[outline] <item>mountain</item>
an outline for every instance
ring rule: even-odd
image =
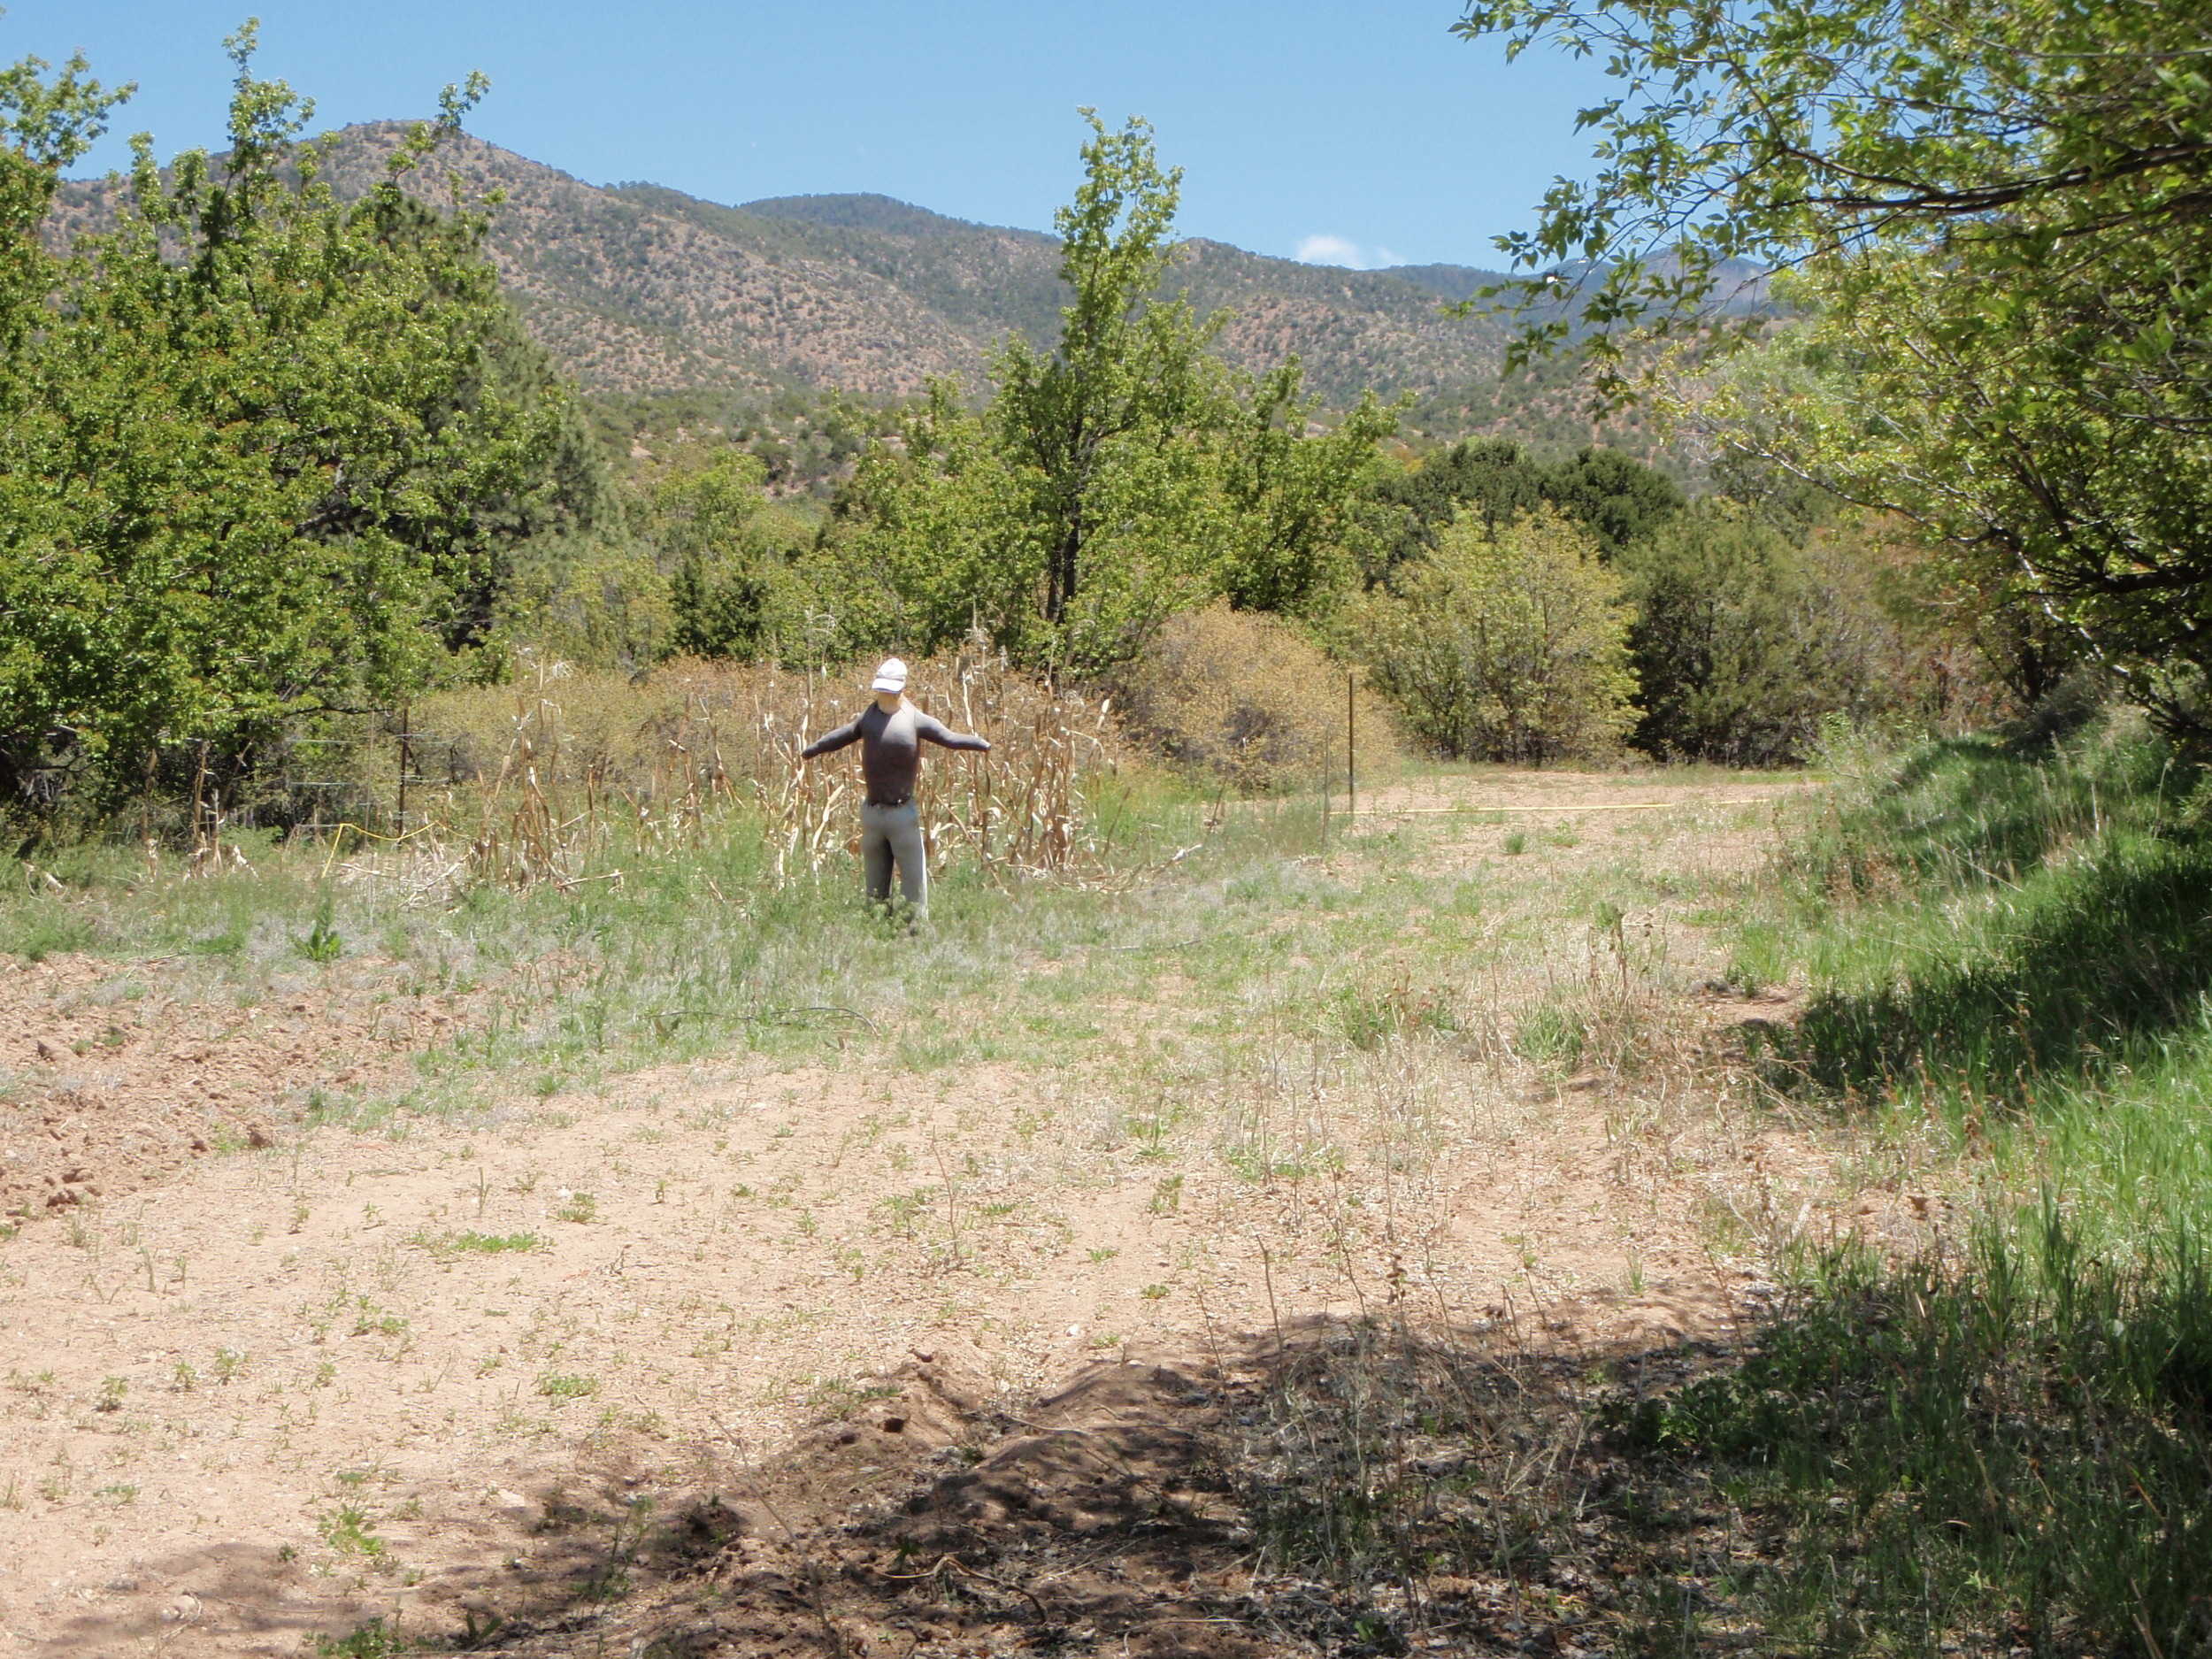
[[[980,390],[995,346],[1013,333],[1043,347],[1056,336],[1063,296],[1056,236],[967,222],[876,194],[774,197],[728,207],[646,182],[599,187],[465,134],[453,139],[406,186],[436,205],[449,206],[451,177],[467,200],[501,194],[490,214],[489,252],[528,329],[588,390],[633,396],[691,392],[751,396],[787,388],[837,389],[872,399],[910,396],[945,375]],[[1506,430],[1553,444],[1588,440],[1571,382],[1555,374],[1502,388],[1497,372],[1507,326],[1497,319],[1450,317],[1444,303],[1467,298],[1496,274],[1464,266],[1427,265],[1369,273],[1309,265],[1196,238],[1184,242],[1164,288],[1187,294],[1201,312],[1229,311],[1218,349],[1233,365],[1257,374],[1294,352],[1305,364],[1310,388],[1340,409],[1371,388],[1388,398],[1409,391],[1434,435]],[[347,128],[329,158],[326,173],[342,196],[371,188],[406,130],[397,122]],[[96,227],[109,211],[111,185],[87,180],[65,187],[57,227]]]
[[[1061,300],[1056,237],[1031,231],[973,224],[875,195],[780,197],[727,207],[643,182],[600,188],[472,137],[458,136],[408,184],[428,201],[449,206],[446,173],[458,174],[465,196],[504,193],[493,212],[488,250],[532,333],[588,388],[604,391],[754,390],[793,383],[879,397],[918,393],[931,377],[951,375],[979,388],[994,347],[1010,332],[1045,345],[1055,335]],[[1202,311],[1232,309],[1220,349],[1235,365],[1259,373],[1295,350],[1306,363],[1310,387],[1333,405],[1350,402],[1363,389],[1426,391],[1494,370],[1502,335],[1498,324],[1447,318],[1433,286],[1385,274],[1309,266],[1196,239],[1185,243],[1167,288],[1187,292]],[[342,195],[363,192],[377,180],[405,127],[385,122],[346,129],[326,170]],[[74,226],[98,222],[108,185],[83,180],[65,188],[61,216]]]

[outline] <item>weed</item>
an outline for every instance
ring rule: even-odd
[[[1548,1390],[1528,1387],[1535,1370],[1525,1357],[1464,1349],[1400,1328],[1361,1324],[1319,1332],[1286,1350],[1262,1394],[1244,1413],[1225,1453],[1239,1473],[1259,1570],[1317,1575],[1337,1585],[1423,1584],[1435,1575],[1512,1575],[1576,1547],[1565,1509],[1581,1483],[1572,1449],[1580,1440],[1578,1418]],[[1388,1624],[1394,1614],[1358,1590],[1346,1604],[1355,1617]]]
[[[246,942],[246,932],[242,924],[234,923],[220,932],[190,941],[185,948],[190,955],[220,957],[234,956],[242,952]]]
[[[1372,1051],[1387,1041],[1426,1032],[1457,1031],[1460,1023],[1448,995],[1432,988],[1416,990],[1405,977],[1378,992],[1363,987],[1347,986],[1338,994],[1335,1013],[1343,1037],[1357,1048]]]
[[[1515,1046],[1521,1056],[1537,1065],[1559,1070],[1571,1069],[1582,1056],[1586,1038],[1586,1025],[1578,1011],[1555,1002],[1547,1002],[1524,1014],[1515,1033]]]
[[[381,1617],[372,1617],[342,1640],[318,1635],[314,1650],[320,1659],[389,1659],[419,1651],[418,1644],[387,1628]]]
[[[1718,1194],[1707,1194],[1699,1201],[1695,1215],[1700,1244],[1713,1256],[1724,1259],[1741,1256],[1750,1252],[1753,1243],[1753,1233],[1733,1205]]]
[[[50,956],[85,951],[97,941],[97,931],[91,917],[59,898],[41,898],[31,906],[6,912],[4,928],[0,930],[0,949],[21,956],[33,964],[44,962]]]
[[[566,1195],[556,1212],[557,1219],[580,1225],[593,1223],[596,1218],[596,1200],[591,1193],[578,1191]]]
[[[353,1555],[380,1561],[388,1556],[388,1546],[373,1530],[373,1516],[357,1504],[343,1503],[318,1519],[318,1531],[326,1545],[340,1555]]]
[[[342,940],[334,925],[334,898],[326,886],[319,897],[310,933],[296,941],[299,953],[311,963],[328,963],[337,960],[342,952]]]
[[[852,1380],[833,1378],[823,1379],[815,1384],[805,1399],[808,1411],[818,1419],[826,1421],[846,1421],[872,1402],[895,1397],[900,1393],[896,1386],[879,1380]]]
[[[496,1255],[505,1253],[526,1253],[538,1248],[541,1241],[535,1233],[488,1233],[472,1231],[449,1232],[433,1234],[426,1230],[418,1232],[408,1242],[437,1256],[464,1254]]]
[[[549,1398],[561,1400],[589,1397],[597,1394],[601,1386],[598,1379],[588,1375],[549,1373],[540,1378],[536,1392]]]

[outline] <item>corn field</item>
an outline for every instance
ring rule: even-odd
[[[687,661],[667,665],[645,681],[544,664],[515,686],[449,692],[414,706],[384,747],[370,786],[391,834],[357,830],[346,875],[426,891],[485,880],[512,887],[619,880],[623,864],[751,828],[764,837],[774,882],[810,879],[833,858],[858,852],[857,749],[802,762],[806,744],[859,713],[871,695],[850,680],[764,666]],[[1100,868],[1090,813],[1100,782],[1118,773],[1126,756],[1109,701],[1055,687],[990,656],[963,654],[915,664],[906,694],[915,704],[957,729],[981,733],[994,746],[986,757],[929,751],[917,792],[932,869],[969,863],[1002,877],[1082,877]]]

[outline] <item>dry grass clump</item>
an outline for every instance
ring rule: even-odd
[[[1709,1037],[1670,960],[1668,934],[1652,915],[1632,915],[1609,902],[1600,902],[1590,918],[1584,969],[1578,976],[1559,971],[1569,964],[1546,957],[1544,994],[1519,1007],[1513,1019],[1513,1047],[1522,1058],[1544,1070],[1602,1079],[1614,1089],[1657,1078],[1688,1079],[1715,1064]]]
[[[465,841],[468,872],[509,885],[583,880],[595,871],[612,877],[614,858],[696,844],[736,818],[751,817],[764,833],[777,880],[810,872],[858,841],[856,764],[851,754],[802,764],[799,752],[816,737],[853,718],[870,699],[864,685],[764,665],[680,659],[646,677],[544,664],[517,686],[454,690],[415,705],[405,745],[393,747],[393,773],[373,783],[396,817],[403,774],[410,790],[402,827],[420,861],[459,867],[427,850]],[[980,731],[995,746],[987,757],[941,757],[925,769],[918,797],[933,864],[956,856],[1015,872],[1057,872],[1075,869],[1094,852],[1087,837],[1090,795],[1128,758],[1105,700],[1053,687],[991,656],[960,654],[915,664],[908,697],[957,729]]]
[[[1217,777],[1240,789],[1269,790],[1313,784],[1326,772],[1340,776],[1345,761],[1348,717],[1346,672],[1280,620],[1217,605],[1171,618],[1125,678],[1124,710],[1133,727],[1177,764]],[[1363,772],[1395,759],[1398,750],[1387,710],[1362,687],[1356,694],[1355,732]]]
[[[1558,1651],[1672,1655],[1751,1647],[1762,1627],[1740,1586],[1772,1566],[1762,1537],[1717,1497],[1706,1471],[1645,1455],[1608,1427],[1645,1389],[1669,1390],[1713,1368],[1680,1348],[1600,1356],[1548,1339],[1528,1340],[1543,1322],[1509,1306],[1474,1326],[1399,1305],[1394,1284],[1391,1307],[1363,1320],[1294,1327],[1213,1451],[1233,1483],[1251,1538],[1254,1596],[1275,1623],[1307,1635],[1316,1649],[1359,1653]]]

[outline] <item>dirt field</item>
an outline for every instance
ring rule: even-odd
[[[0,963],[0,1197],[22,1220],[0,1257],[0,1655],[383,1653],[383,1632],[532,1654],[995,1653],[1049,1629],[1057,1652],[1248,1654],[1322,1650],[1328,1616],[1259,1582],[1201,1445],[1266,1370],[1358,1315],[1412,1309],[1440,1328],[1570,1358],[1725,1339],[1766,1294],[1754,1243],[1827,1213],[1834,1149],[1665,1071],[1645,1079],[1533,1065],[1470,1025],[1322,1058],[1286,1037],[1210,1087],[1211,1115],[1164,1113],[1111,1054],[1236,1016],[1166,965],[1149,1001],[1093,1009],[1099,1058],[902,1070],[856,1049],[787,1068],[741,1051],[541,1094],[518,1076],[460,1116],[392,1115],[369,1132],[320,1119],[319,1100],[397,1087],[412,1051],[482,1015],[480,1000],[431,994],[372,956],[349,959],[277,1006],[213,998],[196,963],[57,957]],[[1586,923],[1543,916],[1543,893],[1623,857],[1677,874],[1683,896],[1620,918],[1619,973],[1667,1004],[1677,1040],[1724,1046],[1732,1025],[1787,1017],[1786,991],[1750,1002],[1727,990],[1694,891],[1763,857],[1785,783],[1499,772],[1396,787],[1361,799],[1360,837],[1406,836],[1402,859],[1371,846],[1361,868],[1432,890],[1438,927],[1462,887],[1519,884],[1479,925],[1528,929],[1535,971],[1598,974]],[[1523,1614],[1498,1601],[1501,1645]]]

